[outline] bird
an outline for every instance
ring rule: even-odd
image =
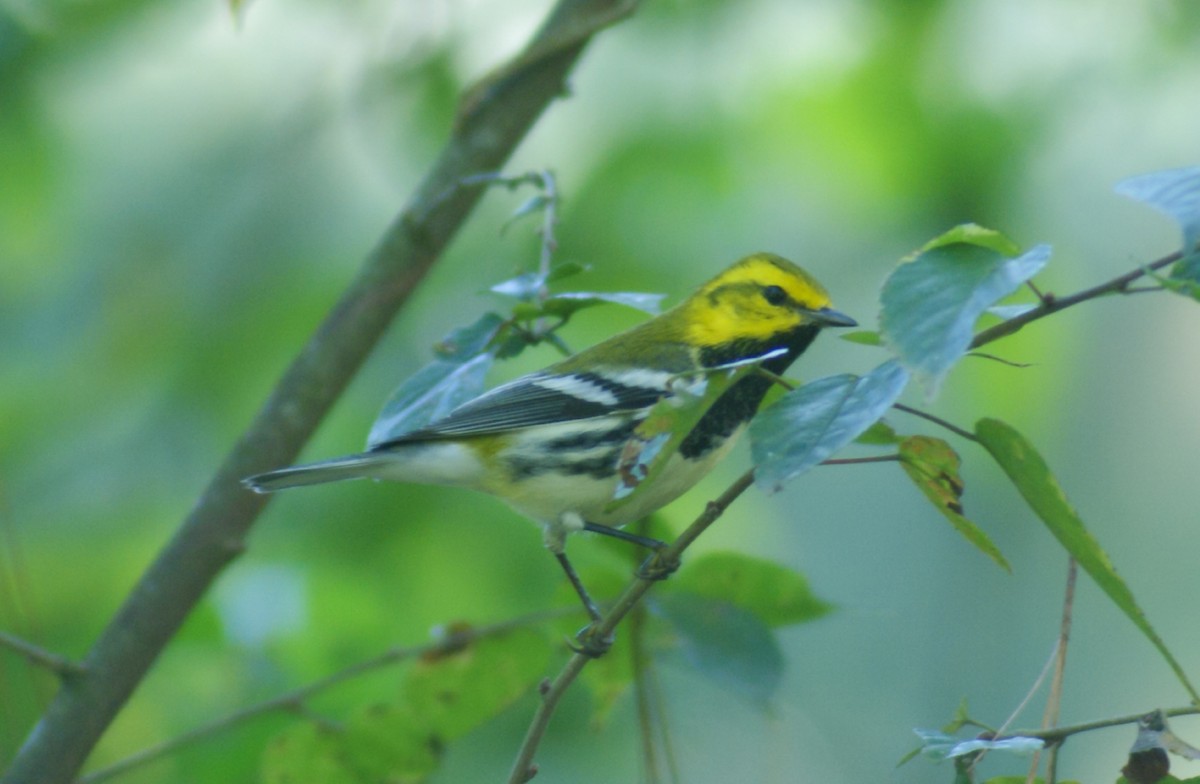
[[[621,480],[621,455],[637,444],[638,428],[655,405],[664,399],[682,401],[692,381],[734,364],[756,360],[768,374],[780,375],[806,350],[824,327],[857,327],[855,320],[833,308],[827,289],[801,267],[772,252],[747,255],[718,274],[676,306],[628,330],[542,369],[491,389],[420,428],[373,445],[365,452],[270,471],[245,478],[242,484],[257,493],[271,493],[288,488],[360,478],[462,487],[494,495],[542,526],[545,546],[555,555],[593,622],[602,616],[564,553],[567,534],[583,531],[605,534],[660,551],[664,543],[620,529],[670,503],[706,475],[729,451],[756,412],[774,380],[766,373],[744,373],[710,405],[650,482],[622,504],[612,504]]]

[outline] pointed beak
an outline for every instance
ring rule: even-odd
[[[859,324],[852,318],[836,310],[827,307],[816,310],[811,310],[807,313],[818,322],[822,327],[855,327]]]

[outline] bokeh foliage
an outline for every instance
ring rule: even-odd
[[[444,136],[460,86],[510,54],[544,10],[539,3],[467,4],[430,11],[427,3],[250,3],[239,25],[220,4],[5,2],[0,5],[0,356],[0,625],[71,657],[82,654],[400,204]],[[554,167],[563,191],[558,258],[590,265],[586,289],[683,292],[740,254],[764,248],[798,259],[827,283],[840,309],[871,325],[878,287],[901,255],[966,219],[1001,228],[1025,246],[1048,240],[1056,248],[1049,284],[1069,291],[1175,248],[1177,230],[1111,195],[1111,184],[1130,174],[1195,162],[1200,16],[1189,2],[1152,2],[1111,9],[1068,2],[759,2],[654,5],[602,39],[577,73],[571,98],[550,109],[512,169]],[[912,743],[907,726],[933,726],[969,691],[975,711],[1006,715],[1041,665],[1054,635],[1061,554],[1026,516],[996,471],[964,498],[1014,565],[1009,578],[951,535],[898,472],[867,469],[814,472],[772,500],[749,496],[714,530],[710,547],[770,556],[800,570],[840,610],[785,637],[787,669],[773,719],[707,682],[687,662],[667,673],[681,756],[714,782],[755,770],[759,780],[876,781]],[[100,764],[459,619],[487,622],[556,604],[560,578],[533,528],[493,501],[431,489],[356,484],[278,498],[236,565],[187,624],[95,755]],[[937,404],[948,417],[1000,416],[1032,436],[1114,558],[1173,649],[1193,670],[1200,639],[1177,600],[1194,586],[1191,564],[1171,556],[1194,543],[1195,390],[1194,307],[1159,299],[1103,303],[1011,338],[1002,350],[1033,368],[968,363],[946,382]],[[386,394],[430,358],[435,340],[497,305],[487,286],[533,266],[538,242],[523,223],[498,232],[521,198],[493,192],[306,453],[313,458],[358,449]],[[1090,687],[1068,696],[1064,714],[1085,718],[1177,699],[1172,677],[1099,596],[1083,595],[1074,673]],[[636,776],[631,707],[618,698],[603,732],[590,727],[591,707],[581,695],[566,704],[543,765],[608,782]],[[246,780],[257,770],[266,740],[293,720],[273,716],[126,778],[132,782]],[[50,677],[5,652],[0,655],[0,761],[8,760],[54,686]],[[451,750],[440,780],[472,780],[505,768],[529,714],[528,699]],[[403,667],[326,693],[313,708],[336,717],[400,689]],[[870,370],[878,354],[826,339],[806,359],[803,377]],[[639,317],[605,307],[578,314],[565,340],[582,347]],[[571,552],[589,570],[623,573],[625,559],[584,539]],[[1122,755],[1071,759],[1080,780],[1112,778]],[[668,525],[684,523],[722,484],[719,477],[667,512]],[[552,359],[545,347],[502,368],[512,375]],[[923,781],[930,771],[909,765],[896,780]]]

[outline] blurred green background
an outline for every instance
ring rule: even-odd
[[[0,628],[72,657],[81,657],[431,162],[451,123],[456,93],[524,43],[548,2],[254,1],[238,23],[220,2],[0,2]],[[878,288],[896,260],[932,236],[966,219],[1001,229],[1024,245],[1049,241],[1056,253],[1038,282],[1061,294],[1101,281],[1175,249],[1178,231],[1163,217],[1111,193],[1115,181],[1138,172],[1200,163],[1200,4],[1192,2],[749,0],[653,3],[594,42],[573,77],[571,98],[551,106],[509,169],[554,168],[563,194],[558,258],[592,265],[580,288],[684,292],[742,254],[769,249],[804,263],[829,287],[838,307],[873,328]],[[949,782],[952,772],[921,760],[893,769],[916,741],[909,728],[942,725],[965,695],[977,717],[999,725],[1021,700],[1052,651],[1067,560],[980,451],[962,443],[967,509],[1015,564],[1006,576],[951,531],[894,465],[815,470],[775,497],[751,492],[697,546],[769,556],[805,573],[836,613],[784,632],[788,672],[770,716],[676,662],[663,671],[674,740],[685,781]],[[268,509],[242,558],[227,571],[131,701],[92,758],[99,765],[458,620],[489,622],[552,605],[562,578],[533,527],[492,499],[434,489],[350,483],[282,495]],[[993,350],[1030,368],[964,360],[932,408],[964,426],[987,414],[1010,421],[1037,444],[1182,665],[1200,678],[1200,627],[1195,623],[1200,309],[1179,296],[1153,295],[1094,302],[1031,327]],[[485,288],[535,263],[538,240],[527,223],[499,233],[523,195],[490,194],[304,453],[310,459],[357,450],[389,390],[428,359],[433,341],[499,303]],[[1061,721],[1067,723],[1187,702],[1167,668],[1137,631],[1082,577]],[[573,692],[538,755],[546,782],[636,781],[639,766],[632,703],[625,697],[603,731],[590,726],[587,697]],[[293,718],[262,719],[121,779],[128,782],[253,780],[262,744]],[[532,697],[450,749],[436,782],[498,780],[507,769],[533,707]],[[51,677],[0,649],[0,768],[10,758],[55,688]],[[1059,772],[1084,781],[1114,781],[1134,733],[1122,729],[1068,744]],[[870,369],[880,353],[826,335],[797,368],[804,378]],[[396,669],[323,696],[314,707],[335,717],[396,687]],[[588,310],[563,335],[583,347],[640,318],[633,310]],[[747,465],[745,449],[666,514],[679,527]],[[582,538],[571,546],[580,565],[612,564],[607,551]],[[551,360],[548,350],[499,367],[497,381]],[[1017,725],[1041,720],[1038,700]],[[992,773],[1021,766],[993,759]]]

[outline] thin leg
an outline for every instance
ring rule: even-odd
[[[666,543],[660,540],[627,532],[621,529],[586,522],[582,528],[587,531],[605,535],[627,542],[641,546],[656,552],[665,547]]]
[[[599,621],[601,617],[598,607],[590,596],[577,573],[564,552],[556,552],[555,555],[572,586],[580,598],[588,614],[593,622]]]
[[[667,547],[666,543],[660,540],[632,533],[619,529],[587,522],[583,525],[583,530],[605,535],[650,549],[653,554],[640,565],[636,573],[638,577],[653,580],[660,580],[664,579],[677,570],[680,564],[678,560],[667,562],[662,557],[663,550]]]
[[[602,656],[610,649],[613,643],[612,634],[600,635],[596,629],[602,617],[598,608],[590,596],[576,572],[564,553],[556,552],[555,554],[569,581],[579,596],[592,621],[577,634],[578,646],[568,643],[572,650],[593,658]]]

